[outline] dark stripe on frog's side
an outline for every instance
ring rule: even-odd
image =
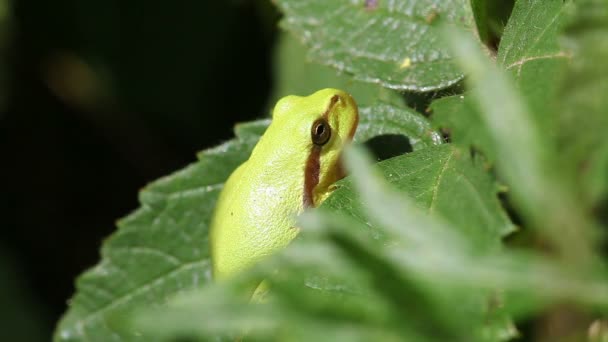
[[[314,188],[319,184],[320,168],[320,159],[322,147],[312,143],[311,150],[305,165],[304,172],[303,204],[304,208],[310,208],[315,206],[314,199]],[[340,99],[339,95],[334,95],[330,100],[330,102],[322,117],[327,121],[330,112],[333,107]]]
[[[322,147],[313,144],[311,152],[306,163],[305,172],[304,184],[303,203],[304,208],[309,208],[314,207],[314,200],[313,191],[316,186],[319,182],[320,164],[320,155]]]

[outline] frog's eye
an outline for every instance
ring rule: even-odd
[[[313,143],[318,146],[322,146],[328,142],[331,136],[331,128],[327,121],[321,118],[316,120],[313,124],[311,128],[311,138]]]

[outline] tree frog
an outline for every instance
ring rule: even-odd
[[[274,107],[271,123],[253,150],[249,158],[230,175],[219,197],[211,223],[210,242],[214,279],[221,279],[245,268],[261,258],[287,245],[299,232],[295,226],[295,217],[305,209],[318,206],[333,190],[332,184],[344,176],[340,164],[341,152],[354,136],[358,122],[358,108],[352,97],[346,92],[335,89],[322,89],[307,97],[289,96],[280,99]]]

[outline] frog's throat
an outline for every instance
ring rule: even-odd
[[[304,208],[310,208],[315,206],[314,199],[314,189],[319,184],[320,170],[320,155],[321,157],[322,146],[312,144],[310,153],[306,162],[304,172],[303,202]],[[323,119],[328,120],[329,114],[333,107],[340,99],[340,95],[334,95],[330,100],[328,107],[322,115]]]

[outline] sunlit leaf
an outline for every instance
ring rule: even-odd
[[[281,97],[292,94],[309,94],[323,88],[337,88],[349,92],[357,101],[361,105],[370,105],[380,101],[390,103],[398,106],[403,104],[403,100],[398,92],[384,88],[379,85],[358,81],[349,75],[327,66],[312,62],[307,56],[307,49],[293,36],[285,32],[280,35],[275,53],[275,79],[273,93],[270,97],[270,104],[276,103]]]
[[[440,40],[436,23],[440,21],[464,28],[470,29],[474,26],[472,13],[468,1],[439,1],[433,0],[415,1],[411,0],[394,2],[361,0],[353,1],[333,1],[317,0],[309,1],[287,0],[277,0],[276,4],[285,15],[283,26],[298,37],[309,49],[309,55],[313,61],[330,66],[353,75],[355,79],[367,82],[376,83],[388,88],[403,90],[428,91],[447,87],[459,81],[463,76],[455,65],[451,55]]]

